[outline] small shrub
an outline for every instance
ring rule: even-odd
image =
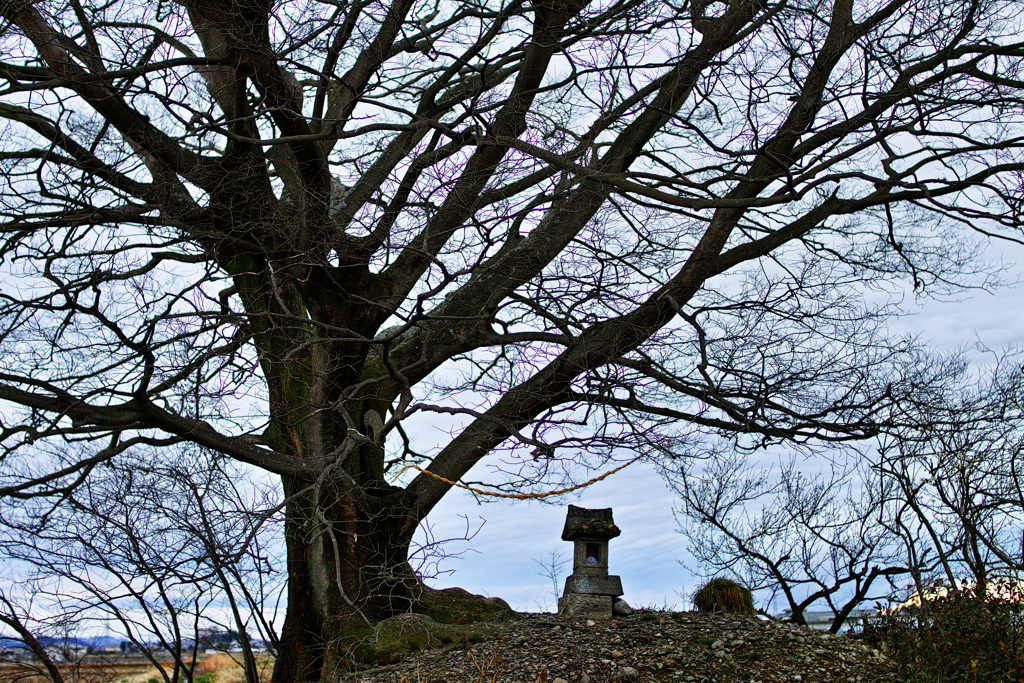
[[[737,582],[724,578],[714,578],[698,589],[694,594],[692,599],[699,612],[724,612],[743,615],[755,615],[755,611],[750,590]]]
[[[865,626],[862,638],[883,651],[900,666],[906,680],[914,683],[993,682],[1024,681],[1024,591],[1007,585],[983,595],[973,588],[951,589],[946,594],[923,601],[920,607],[889,612],[876,621]]]

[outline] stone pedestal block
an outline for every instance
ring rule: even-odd
[[[593,618],[602,619],[612,617],[613,597],[604,595],[567,594],[558,600],[558,612],[560,616],[567,617]]]

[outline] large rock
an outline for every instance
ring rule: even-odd
[[[612,612],[614,616],[629,616],[633,611],[629,604],[620,598],[616,598],[613,603],[612,608]]]
[[[416,611],[430,617],[435,621],[442,624],[467,624],[481,622],[500,622],[512,619],[516,614],[506,602],[500,598],[475,595],[461,588],[456,587],[439,590],[424,586]]]
[[[621,668],[616,676],[616,680],[622,682],[637,680],[640,676],[639,671],[632,667],[627,666]]]
[[[477,643],[507,629],[509,625],[500,623],[462,624],[442,624],[423,614],[401,614],[378,623],[371,632],[354,642],[352,650],[355,659],[363,663],[387,664],[399,660],[404,653],[435,647],[454,642]]]
[[[515,617],[515,613],[504,600],[472,594],[461,588],[449,588],[440,590],[422,586],[422,591],[414,607],[415,613],[400,614],[382,621],[371,627],[354,630],[345,644],[353,660],[365,664],[386,664],[398,660],[404,653],[454,642],[479,642],[508,628],[506,622]]]

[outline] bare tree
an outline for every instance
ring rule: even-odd
[[[728,452],[703,463],[689,463],[666,473],[682,504],[677,519],[703,574],[735,573],[769,602],[782,594],[797,623],[805,624],[803,612],[816,603],[825,603],[836,615],[830,628],[835,633],[858,604],[905,597],[904,580],[921,596],[934,580],[953,584],[966,577],[982,587],[989,578],[1018,577],[1024,566],[1021,541],[1024,536],[1024,499],[1020,483],[1024,381],[1014,354],[1000,359],[982,376],[972,373],[961,354],[943,359],[920,357],[927,364],[910,383],[918,388],[913,397],[895,405],[877,442],[862,445],[851,468],[836,468],[836,460],[790,459],[777,470],[751,464],[747,456]],[[815,466],[826,471],[808,474]]]
[[[922,552],[917,564],[909,564],[899,537],[891,531],[903,507],[889,486],[873,477],[871,471],[838,469],[833,462],[806,462],[791,458],[776,468],[752,464],[744,456],[734,455],[709,460],[703,467],[690,465],[669,477],[673,489],[679,494],[681,505],[676,516],[697,565],[693,570],[708,577],[730,573],[759,594],[765,610],[780,596],[788,607],[793,621],[806,626],[805,612],[813,606],[826,606],[834,615],[829,631],[837,634],[854,609],[863,603],[888,598],[898,577],[925,570],[928,552]],[[824,465],[825,472],[805,473],[807,469]]]
[[[487,456],[505,490],[530,491],[601,468],[622,448],[695,449],[723,434],[747,447],[783,441],[838,443],[873,436],[885,407],[906,395],[898,370],[912,344],[884,337],[884,314],[860,301],[858,287],[906,277],[920,292],[947,291],[986,266],[974,261],[975,234],[1020,236],[1020,14],[1015,4],[998,0],[652,2],[648,0],[423,3],[416,0],[284,3],[208,0],[157,3],[0,0],[3,280],[0,308],[1,493],[16,507],[25,496],[58,501],[142,447],[155,462],[189,443],[279,477],[289,588],[274,680],[323,680],[345,659],[338,643],[367,624],[417,605],[422,585],[406,560],[414,530],[443,496]],[[406,427],[423,414],[446,420],[451,438],[427,444]]]
[[[986,582],[993,578],[1019,578],[1024,568],[1024,489],[1021,478],[1024,461],[1024,376],[1019,353],[1012,350],[996,358],[984,374],[976,378],[965,372],[951,391],[941,392],[925,386],[914,399],[899,406],[898,429],[881,439],[875,470],[892,481],[922,530],[920,546],[931,549],[937,562],[936,578],[953,586],[959,579],[969,579],[984,593]],[[915,576],[914,590],[923,595],[924,581]]]
[[[65,636],[117,633],[148,659],[167,683],[193,679],[206,634],[212,631],[233,633],[246,683],[258,682],[266,661],[258,661],[249,643],[255,638],[275,648],[279,639],[273,621],[273,604],[284,588],[282,572],[275,561],[281,552],[275,529],[281,508],[271,492],[248,486],[239,488],[233,462],[220,457],[179,451],[176,463],[151,462],[144,451],[109,462],[57,501],[35,496],[4,510],[0,547],[5,557],[21,565],[20,584],[31,603],[9,594],[0,601],[0,619],[13,626],[34,654],[33,640],[62,631]]]

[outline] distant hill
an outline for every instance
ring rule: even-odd
[[[78,638],[59,638],[42,636],[37,639],[43,646],[59,645],[63,645],[91,647],[118,647],[124,638],[109,636],[98,636]],[[23,642],[19,637],[8,635],[0,635],[0,648],[10,648],[25,647]]]
[[[5,649],[23,647],[23,642],[19,638],[7,636],[0,636],[0,648]]]

